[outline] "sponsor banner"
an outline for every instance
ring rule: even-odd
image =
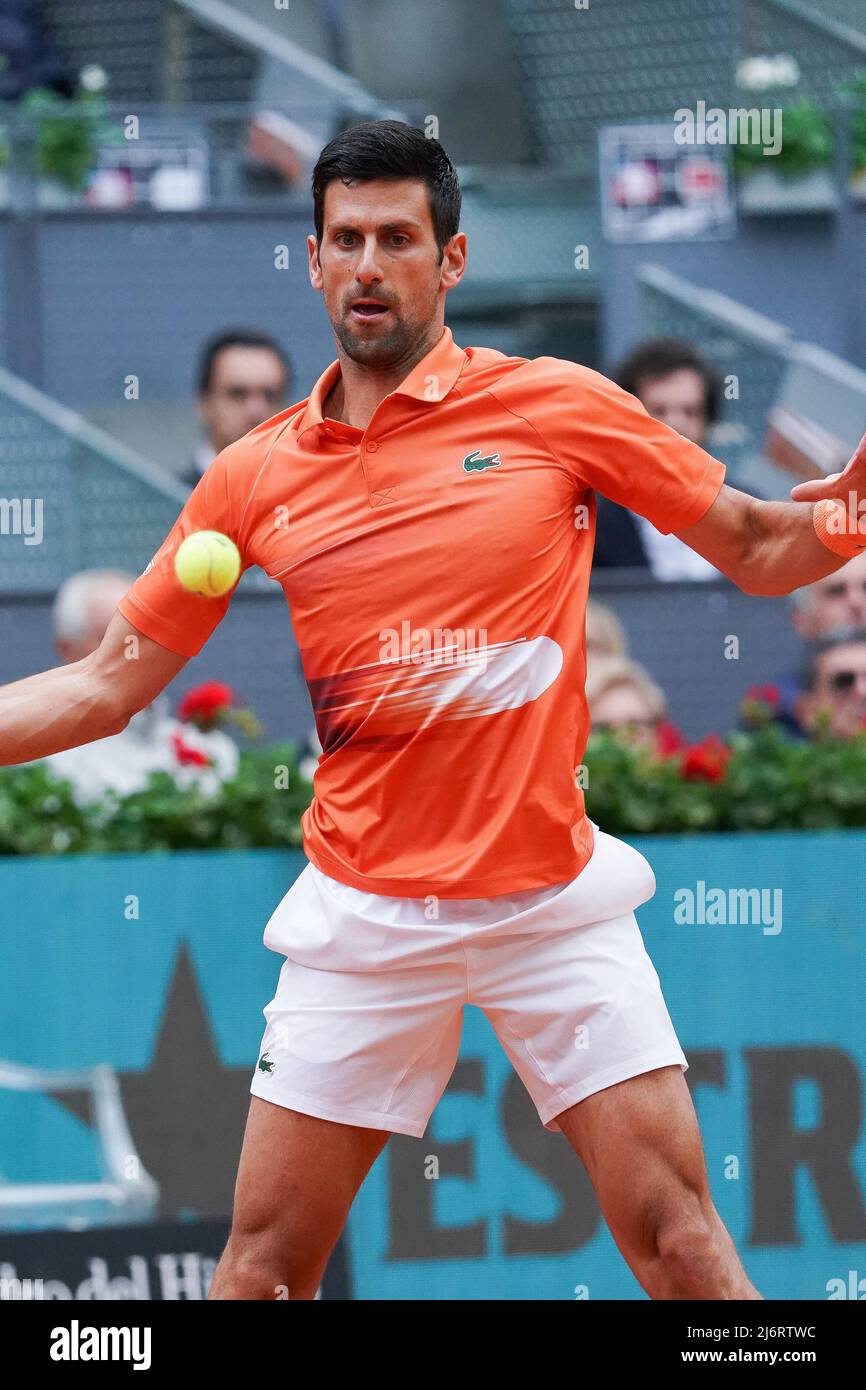
[[[283,959],[260,944],[263,926],[306,861],[300,853],[259,851],[9,860],[0,867],[7,920],[13,925],[0,979],[0,1058],[26,1066],[60,1068],[108,1063],[115,1069],[130,1131],[144,1168],[159,1187],[158,1225],[0,1236],[0,1261],[11,1278],[42,1278],[64,1285],[73,1297],[130,1297],[138,1279],[155,1299],[202,1297],[224,1238],[266,1003],[272,998]],[[768,1299],[866,1299],[866,1146],[862,1102],[866,1056],[862,998],[866,832],[854,831],[634,838],[656,872],[657,893],[636,915],[682,1046],[702,1131],[713,1198],[756,1285]],[[642,1299],[644,1295],[607,1232],[587,1176],[563,1136],[545,1130],[483,1015],[469,1007],[455,1074],[422,1139],[394,1136],[364,1183],[325,1281],[324,1296],[369,1299]],[[98,1182],[93,1119],[80,1096],[0,1091],[0,1179],[8,1187]],[[140,922],[126,921],[123,905],[134,891],[142,906]]]
[[[208,1220],[97,1228],[85,1231],[0,1232],[0,1301],[204,1301],[215,1269],[229,1234],[229,1220]],[[342,1247],[338,1247],[325,1275],[320,1297],[341,1299],[347,1297]]]
[[[736,228],[735,204],[732,197],[728,150],[724,145],[703,143],[699,139],[683,140],[683,128],[671,123],[637,124],[603,127],[599,133],[600,192],[604,233],[608,241],[626,243],[720,239],[734,235]]]

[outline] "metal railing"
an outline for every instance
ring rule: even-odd
[[[399,110],[388,106],[351,76],[292,40],[272,25],[267,25],[224,0],[170,0],[171,8],[194,23],[218,34],[229,43],[252,54],[260,65],[252,96],[258,102],[288,90],[292,95],[292,100],[301,103],[317,103],[354,115],[357,119],[404,118]],[[173,61],[189,70],[192,66],[185,58],[183,49],[190,30],[175,30]]]
[[[779,412],[796,411],[812,432],[832,438],[842,461],[828,464],[827,471],[836,471],[853,451],[866,426],[866,372],[813,344],[798,341],[790,329],[713,290],[704,289],[657,265],[647,264],[638,269],[643,325],[647,334],[685,338],[699,346],[733,390],[727,396],[722,422],[714,430],[708,447],[728,463],[734,485],[746,485],[764,496],[785,499],[795,478],[772,462],[766,452],[768,432]]]
[[[29,384],[0,367],[0,592],[51,593],[72,573],[92,567],[142,568],[163,540],[187,496],[186,490],[165,472]]]
[[[0,1230],[19,1230],[73,1228],[126,1224],[150,1220],[156,1215],[160,1188],[144,1168],[127,1125],[116,1074],[107,1063],[80,1069],[40,1069],[0,1061],[0,1089],[50,1096],[70,1092],[85,1093],[91,1102],[100,1180],[93,1182],[0,1182]]]

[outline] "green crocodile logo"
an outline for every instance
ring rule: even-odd
[[[482,456],[480,450],[475,450],[463,459],[463,470],[468,473],[481,471],[487,468],[501,466],[501,461],[499,453],[495,453],[489,456]]]
[[[258,1060],[258,1070],[267,1073],[273,1073],[275,1062],[267,1060],[267,1052]]]

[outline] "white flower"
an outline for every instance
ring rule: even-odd
[[[93,94],[104,90],[108,83],[108,77],[104,68],[96,64],[89,64],[80,69],[79,80],[81,88]]]
[[[741,60],[736,69],[736,79],[739,86],[748,90],[761,90],[768,85],[767,79],[768,67],[767,60],[759,57],[752,57]]]
[[[778,54],[774,56],[766,55],[756,55],[742,60],[737,66],[736,79],[739,86],[748,90],[761,91],[771,88],[795,86],[799,82],[800,72],[796,60],[789,54]]]

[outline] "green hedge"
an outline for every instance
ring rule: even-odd
[[[609,733],[591,738],[581,779],[590,816],[610,833],[640,834],[691,831],[845,828],[866,826],[866,733],[846,743],[823,738],[812,742],[791,741],[772,726],[733,735],[723,743],[714,737],[665,757],[656,756]],[[294,745],[283,743],[242,752],[238,774],[210,798],[193,789],[179,790],[167,773],[152,774],[147,790],[82,809],[74,802],[70,785],[53,777],[43,766],[0,768],[0,854],[45,854],[297,846],[301,843],[300,817],[312,797],[312,788],[299,774]]]
[[[167,772],[152,773],[146,789],[122,798],[112,796],[83,810],[75,804],[70,783],[55,778],[41,765],[0,769],[0,854],[37,854],[135,852],[159,850],[296,846],[301,844],[300,817],[312,798],[312,788],[298,773],[294,744],[286,743],[242,752],[237,775],[213,796],[204,796],[197,788],[179,789]]]
[[[658,833],[688,831],[714,831],[846,828],[866,826],[866,734],[845,742],[823,738],[810,742],[792,740],[774,726],[732,735],[724,743],[713,738],[669,758],[658,759],[607,734],[591,739],[586,758],[587,778],[585,793],[588,812],[608,833]]]

